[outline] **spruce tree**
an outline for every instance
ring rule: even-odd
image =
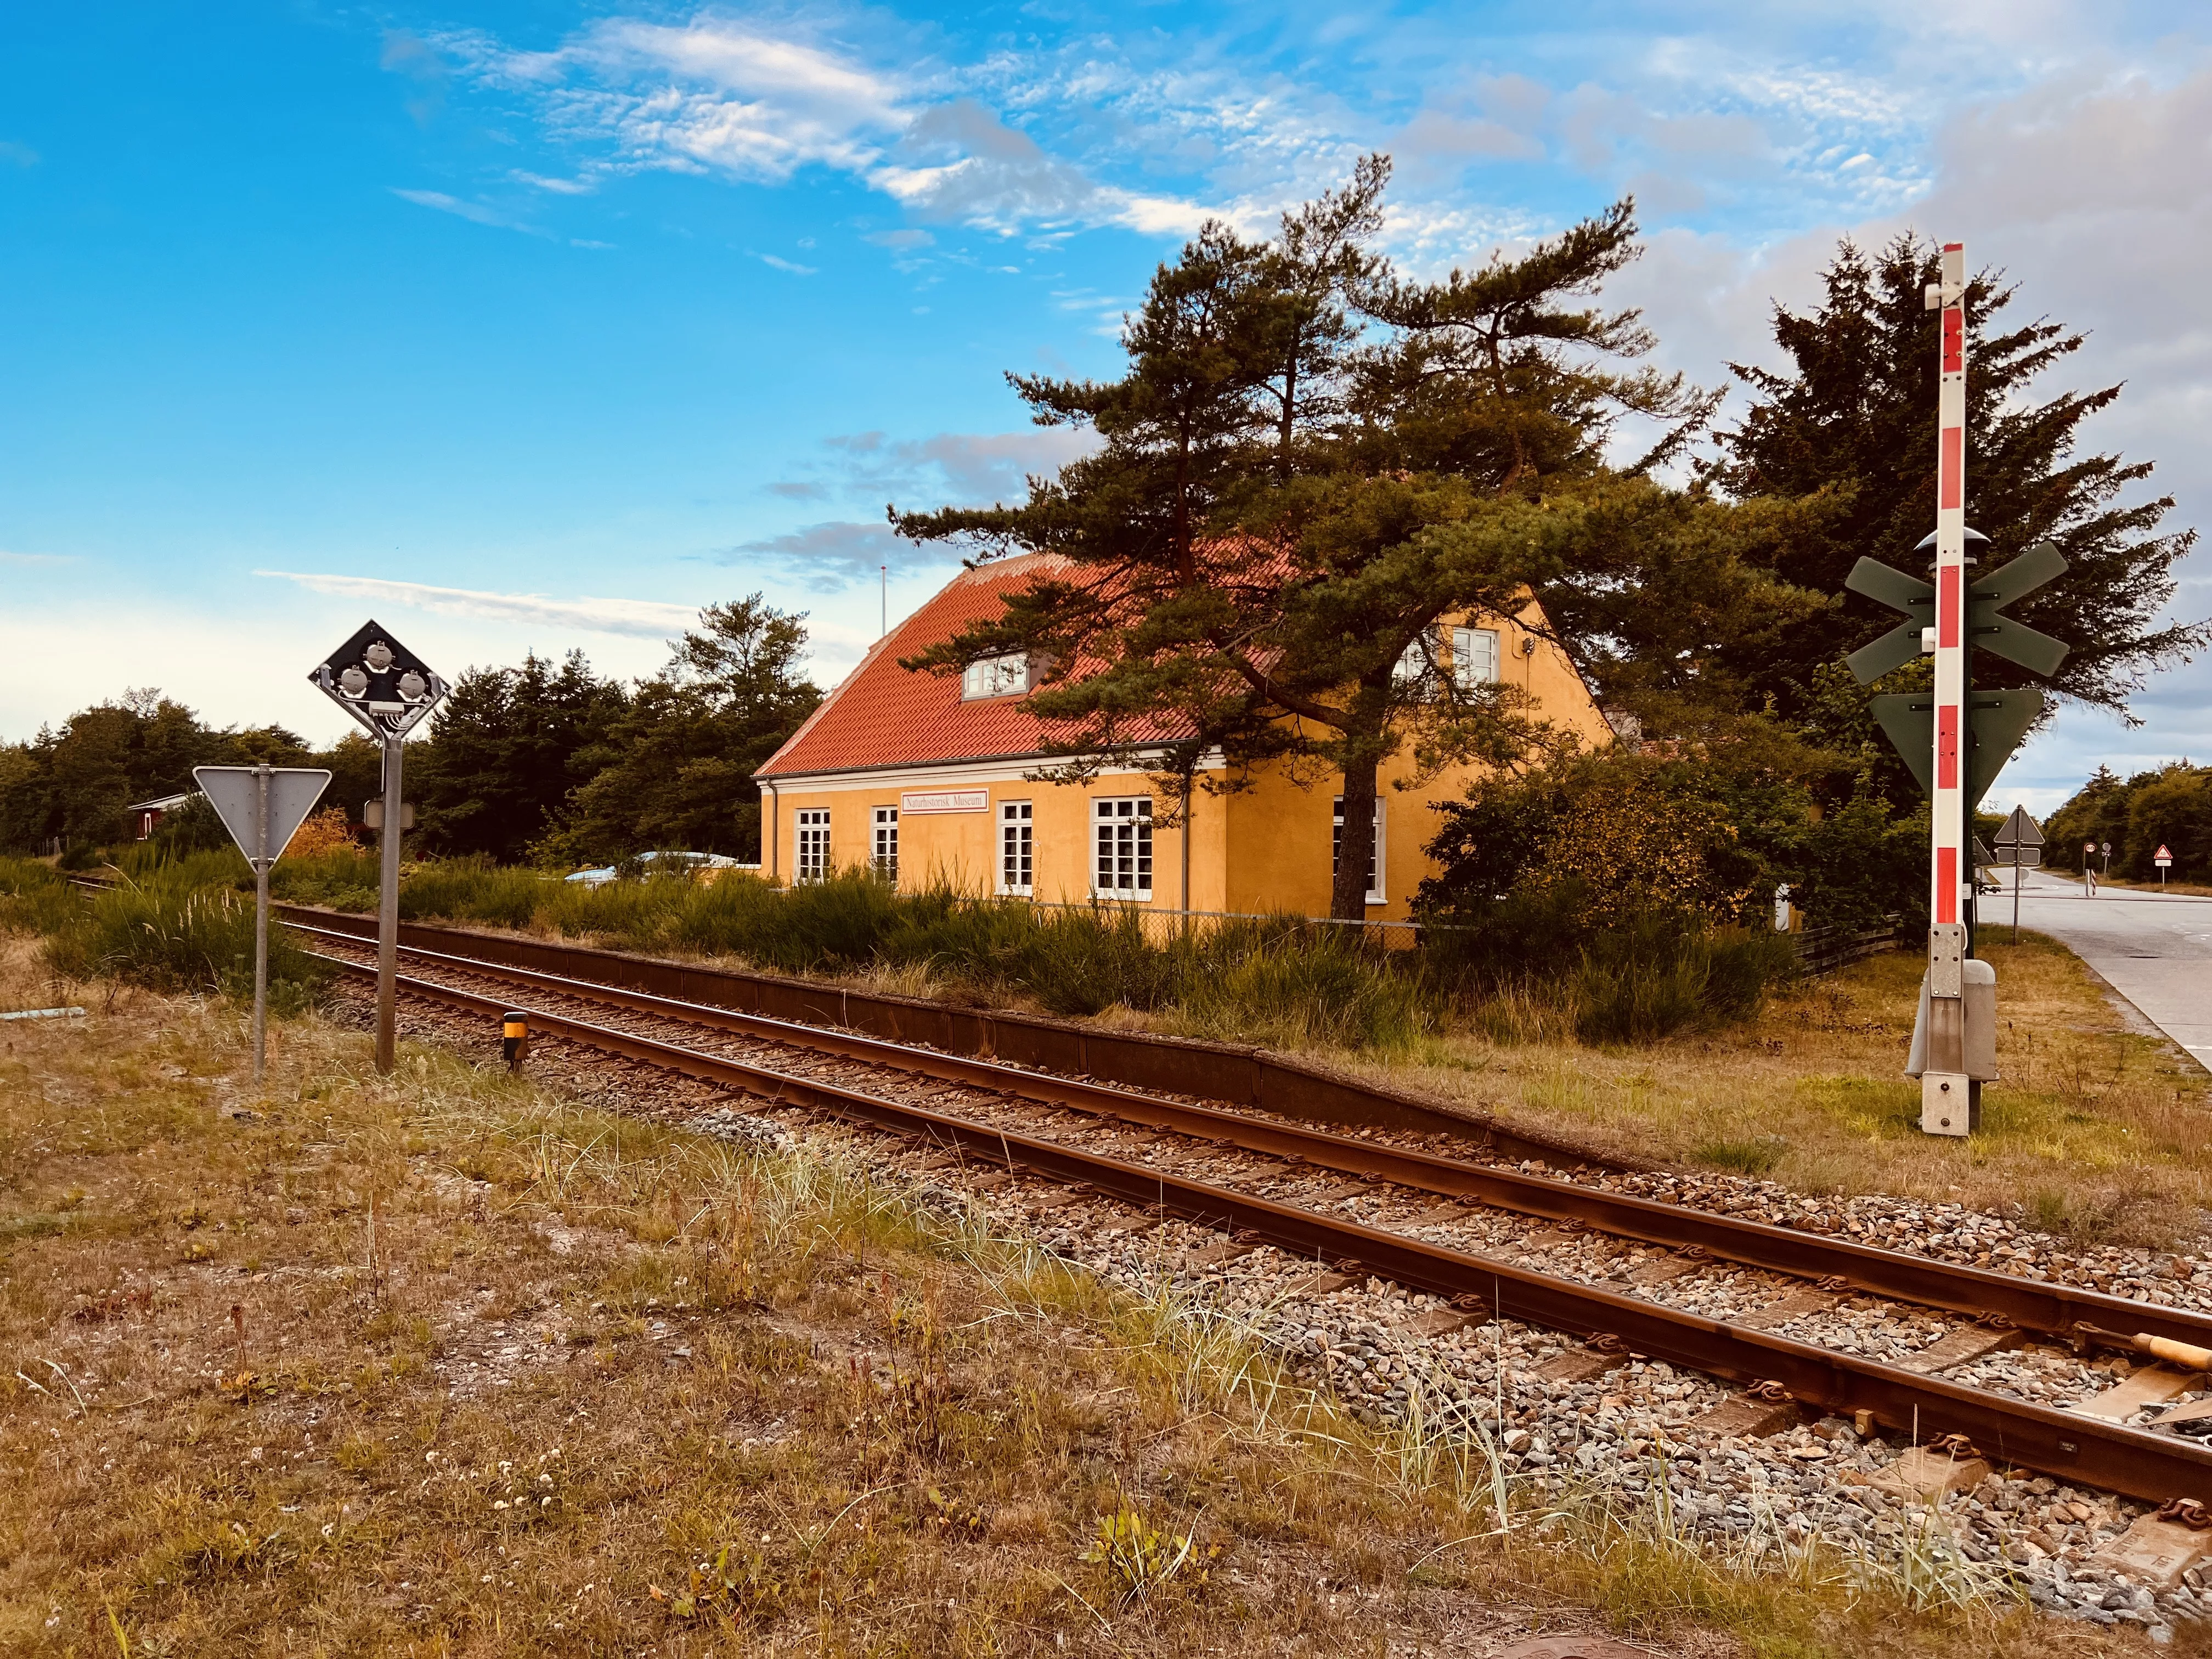
[[[629,702],[623,685],[595,676],[581,652],[572,650],[558,666],[532,653],[519,667],[471,669],[460,675],[434,718],[431,738],[409,762],[409,796],[419,805],[422,842],[428,851],[480,854],[504,863],[516,861],[558,821],[568,796],[590,774],[587,757],[602,745]]]
[[[1907,233],[1871,258],[1845,240],[1825,271],[1822,302],[1802,313],[1776,306],[1773,336],[1792,362],[1786,372],[1732,364],[1754,400],[1700,471],[1708,483],[1739,499],[1825,499],[1832,508],[1777,550],[1771,568],[1782,581],[1828,598],[1829,604],[1780,641],[1747,640],[1735,653],[1734,673],[1790,718],[1822,702],[1819,670],[1895,624],[1894,613],[1844,592],[1844,577],[1862,554],[1919,575],[1932,563],[1917,546],[1935,527],[1937,313],[1924,309],[1923,289],[1937,277],[1939,250]],[[2019,293],[1999,272],[1983,270],[1968,285],[1967,521],[1990,539],[1980,568],[1991,570],[2042,538],[2056,541],[2070,563],[2067,574],[2011,607],[2008,615],[2067,641],[2072,650],[2054,685],[2067,696],[2121,712],[2149,670],[2183,659],[2212,638],[2207,622],[2162,618],[2175,590],[2174,566],[2196,542],[2194,529],[2161,530],[2173,498],[2122,499],[2150,476],[2153,464],[2086,451],[2081,423],[2119,398],[2120,386],[2036,397],[2035,384],[2083,345],[2085,336],[2045,317],[2008,325],[2003,318]],[[2018,667],[1985,653],[1975,659],[1977,683],[1995,687],[2034,683]]]
[[[781,612],[757,594],[702,610],[699,626],[672,643],[672,660],[661,674],[637,686],[626,710],[610,724],[600,743],[578,754],[575,765],[586,778],[569,799],[562,823],[539,845],[548,858],[611,860],[649,850],[688,850],[757,860],[762,842],[760,792],[750,775],[775,752],[818,704],[822,693],[800,671],[807,638],[804,616]]]

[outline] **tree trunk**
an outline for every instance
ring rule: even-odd
[[[1331,916],[1339,920],[1360,921],[1365,919],[1368,866],[1371,852],[1377,787],[1377,768],[1372,762],[1347,765],[1343,775],[1341,835],[1332,890]]]

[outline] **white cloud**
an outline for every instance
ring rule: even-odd
[[[560,195],[577,196],[591,194],[598,188],[597,183],[590,179],[564,179],[544,176],[526,171],[518,170],[511,175],[518,181],[537,190]]]
[[[780,29],[759,21],[703,11],[682,26],[629,18],[601,20],[552,52],[515,52],[483,36],[451,35],[443,45],[481,79],[533,100],[556,136],[602,150],[570,180],[519,173],[533,189],[586,194],[604,175],[645,168],[720,174],[751,182],[783,183],[807,167],[824,167],[858,178],[920,216],[1010,233],[1030,223],[1115,224],[1148,234],[1182,234],[1196,228],[1203,210],[1176,196],[1102,184],[956,92],[959,74],[904,57],[898,70],[876,67],[853,45],[796,23]],[[495,210],[442,197],[423,204],[471,216]]]
[[[771,254],[756,253],[752,256],[774,269],[790,274],[800,276],[811,276],[818,274],[818,268],[800,264]]]
[[[320,573],[301,573],[264,569],[254,574],[293,581],[311,592],[374,602],[389,602],[441,615],[531,624],[542,624],[620,635],[667,637],[695,624],[698,615],[697,606],[642,599],[583,598],[572,600],[552,599],[541,595],[506,593],[440,586],[414,582]]]

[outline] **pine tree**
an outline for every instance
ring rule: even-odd
[[[702,610],[700,626],[673,642],[671,663],[659,677],[639,684],[626,712],[610,726],[601,743],[579,755],[576,766],[589,775],[569,802],[564,823],[540,845],[547,856],[611,860],[647,850],[685,850],[757,860],[761,843],[760,792],[750,775],[776,750],[820,702],[821,693],[799,671],[807,638],[804,617],[779,611],[757,594]]]
[[[1340,775],[1345,817],[1331,914],[1361,918],[1379,768],[1409,749],[1420,769],[1517,757],[1540,735],[1518,692],[1465,682],[1452,671],[1436,630],[1441,620],[1470,611],[1520,615],[1531,596],[1577,568],[1597,500],[1613,482],[1602,457],[1613,420],[1627,411],[1692,427],[1711,403],[1676,378],[1606,366],[1650,347],[1633,313],[1608,313],[1583,302],[1636,252],[1627,202],[1530,250],[1432,284],[1398,280],[1364,245],[1377,224],[1387,165],[1374,160],[1341,191],[1288,216],[1276,240],[1257,247],[1217,224],[1160,270],[1125,334],[1130,371],[1112,384],[1015,380],[1042,423],[1089,423],[1104,442],[1015,507],[893,516],[903,535],[1064,553],[1078,569],[1010,598],[1004,614],[911,659],[906,665],[949,673],[979,658],[1024,650],[1052,665],[1030,706],[1059,726],[1062,751],[1091,757],[1149,752],[1170,769],[1210,748],[1227,757],[1226,787],[1255,761],[1286,757],[1298,773]],[[1619,493],[1614,510],[1630,519],[1654,491],[1640,482]]]
[[[1895,624],[1894,613],[1844,592],[1844,576],[1862,554],[1918,574],[1932,562],[1916,548],[1935,526],[1937,313],[1925,310],[1922,290],[1937,277],[1938,250],[1905,234],[1871,258],[1846,240],[1825,272],[1822,303],[1802,314],[1776,307],[1773,335],[1793,364],[1786,373],[1732,364],[1755,401],[1701,473],[1736,499],[1826,499],[1834,509],[1778,551],[1772,568],[1780,580],[1830,599],[1783,642],[1748,641],[1734,664],[1736,674],[1790,717],[1819,701],[1816,671]],[[2070,644],[2056,689],[2082,702],[2120,710],[2147,674],[2212,642],[2212,623],[2160,620],[2176,588],[2172,568],[2196,542],[2195,530],[2160,531],[2173,499],[2120,500],[2151,474],[2152,464],[2082,451],[2081,423],[2119,398],[2120,386],[2034,399],[2031,386],[2082,345],[2084,336],[2046,318],[2000,328],[2018,288],[1985,270],[1968,285],[1967,522],[1990,539],[1981,568],[1994,568],[2041,538],[2055,540],[2070,562],[2066,575],[2013,606],[2008,613]],[[1994,686],[2033,684],[2022,670],[1986,653],[1975,659],[1977,683]]]

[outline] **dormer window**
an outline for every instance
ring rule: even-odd
[[[963,673],[963,701],[977,700],[1024,694],[1030,688],[1030,658],[1024,652],[979,659],[966,665]]]

